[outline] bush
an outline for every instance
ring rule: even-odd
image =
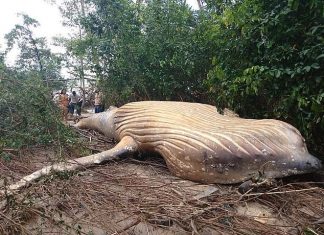
[[[277,118],[290,123],[298,128],[306,138],[312,151],[324,155],[324,105],[324,83],[322,71],[324,55],[323,38],[324,27],[322,23],[323,9],[321,1],[316,0],[306,1],[300,0],[278,1],[245,0],[228,7],[222,13],[215,16],[215,23],[210,28],[209,34],[215,44],[214,69],[209,72],[209,76],[205,83],[214,97],[217,106],[229,106],[237,111],[242,117],[261,118]]]
[[[61,123],[58,109],[51,98],[51,91],[46,87],[41,79],[35,78],[28,78],[17,75],[7,75],[0,76],[0,152],[4,148],[13,148],[18,149],[24,146],[44,144],[65,144],[72,136],[71,132]]]

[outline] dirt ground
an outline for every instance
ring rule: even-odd
[[[193,234],[210,235],[233,234],[300,234],[311,235],[324,234],[324,187],[323,172],[311,175],[294,177],[278,181],[276,185],[270,188],[261,188],[243,195],[237,192],[238,185],[204,185],[185,180],[172,176],[161,158],[149,155],[138,158],[126,157],[117,161],[73,173],[56,174],[42,179],[14,196],[1,196],[2,206],[0,213],[0,234],[85,234],[92,235],[115,234],[149,234],[158,235]],[[56,161],[61,152],[57,147],[45,148],[40,146],[13,154],[12,159],[0,159],[1,188],[42,167]],[[112,147],[113,143],[96,133],[83,131],[78,133],[83,140],[83,155],[97,152]],[[68,158],[74,158],[79,157],[80,152],[70,151]]]

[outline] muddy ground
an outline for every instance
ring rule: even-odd
[[[278,181],[276,185],[269,188],[261,188],[244,195],[237,192],[238,185],[204,185],[181,179],[171,175],[162,159],[157,156],[146,155],[139,158],[128,157],[102,165],[74,173],[57,174],[42,179],[14,196],[1,196],[2,208],[0,215],[0,234],[86,234],[90,235],[113,234],[199,234],[203,235],[212,234],[304,234],[309,235],[324,234],[324,186],[323,173],[294,177]],[[12,153],[11,159],[0,159],[1,188],[42,167],[57,161],[58,157],[62,153],[58,147],[46,148],[41,146]],[[78,157],[82,155],[93,153],[112,147],[113,143],[96,133],[84,131],[79,133],[82,143],[82,151],[68,151],[69,155],[61,156],[61,159]]]

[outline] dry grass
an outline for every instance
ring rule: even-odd
[[[292,178],[279,182],[276,187],[269,189],[261,189],[257,192],[242,195],[237,192],[237,186],[203,185],[180,179],[171,175],[162,160],[157,158],[141,161],[127,158],[73,174],[61,174],[45,178],[25,189],[19,194],[12,197],[2,197],[7,205],[0,213],[0,234],[157,234],[312,234],[324,234],[324,183],[305,182],[305,178]],[[2,178],[12,182],[52,161],[55,155],[51,149],[35,149],[22,153],[9,162],[0,161],[0,171]],[[87,147],[93,150],[102,150],[107,144],[105,138],[93,132],[82,132]],[[87,141],[91,135],[91,142]]]

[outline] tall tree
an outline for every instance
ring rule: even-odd
[[[14,28],[7,34],[5,36],[7,43],[7,48],[6,53],[13,49],[14,45],[18,45],[19,54],[16,63],[17,68],[21,71],[36,72],[46,83],[49,87],[49,80],[54,80],[60,78],[60,61],[59,57],[53,54],[47,46],[46,41],[44,37],[35,37],[33,30],[34,29],[39,26],[38,21],[24,14],[19,14],[23,19],[23,24],[16,24]]]
[[[89,9],[88,4],[83,0],[65,0],[60,3],[59,8],[64,18],[64,24],[72,29],[70,34],[72,38],[66,39],[61,41],[63,46],[66,48],[68,55],[65,59],[70,69],[72,76],[79,80],[82,88],[86,87],[85,86],[85,80],[92,77],[90,72],[86,55],[88,53],[85,49],[84,45],[77,43],[84,40],[87,36],[82,26],[82,22],[88,13],[86,9]]]
[[[141,99],[184,99],[189,100],[200,99],[203,93],[201,89],[201,82],[206,76],[210,63],[210,51],[204,38],[198,35],[203,27],[196,31],[195,29],[198,23],[198,19],[185,2],[180,0],[148,1],[144,4],[127,0],[110,1],[102,0],[88,0],[87,5],[90,10],[80,22],[86,33],[82,40],[76,39],[69,42],[74,54],[86,50],[88,60],[92,65],[92,69],[102,81],[112,102],[123,102]],[[65,17],[73,17],[67,13]],[[68,2],[73,5],[74,0]]]

